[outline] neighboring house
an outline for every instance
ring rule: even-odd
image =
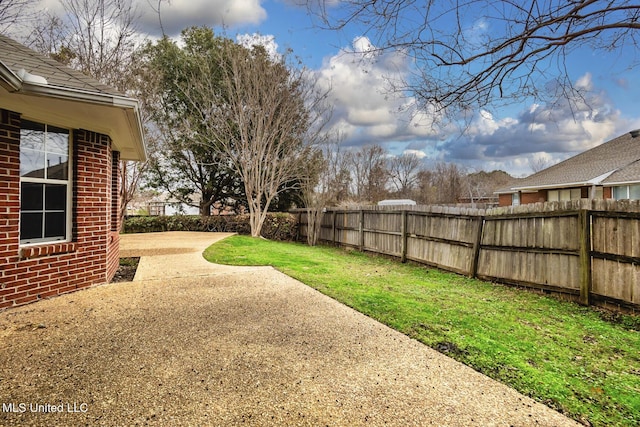
[[[120,160],[144,160],[146,153],[138,107],[138,102],[93,79],[43,56],[0,34],[0,309],[29,302],[110,281],[118,267],[119,261],[118,169]]]
[[[496,192],[499,196],[500,206],[526,204],[540,202],[565,201],[579,199],[640,199],[640,129],[625,134],[532,175],[519,181],[510,187]]]
[[[136,216],[142,216],[146,215],[151,216],[192,215],[199,215],[199,208],[178,201],[166,193],[143,193],[138,195],[127,205],[127,215]],[[199,198],[195,194],[191,196],[192,204],[197,206],[199,203]]]

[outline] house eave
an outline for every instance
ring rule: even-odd
[[[603,185],[609,186],[613,186],[630,185],[635,185],[640,184],[640,180],[633,180],[629,181],[623,181],[607,182]]]
[[[596,186],[603,185],[603,182],[617,170],[616,169],[585,181],[571,182],[545,185],[525,186],[512,187],[510,190],[503,190],[495,194],[509,194],[520,191],[527,192],[534,192],[542,190],[555,189],[574,187]]]
[[[147,154],[138,101],[134,99],[76,89],[23,81],[3,64],[0,64],[0,79],[3,88],[12,95],[6,103],[6,107],[11,108],[13,102],[15,111],[28,115],[32,114],[36,119],[43,115],[55,116],[57,111],[67,111],[73,105],[92,105],[96,111],[92,114],[80,108],[76,113],[83,118],[70,125],[74,127],[100,132],[110,136],[114,142],[115,147],[121,154],[122,160],[132,160],[143,161],[147,159]],[[32,101],[34,97],[43,98],[42,106],[38,106]],[[52,112],[44,111],[48,109]]]
[[[556,184],[547,185],[525,186],[517,187],[513,187],[508,190],[503,190],[499,192],[496,192],[496,194],[510,194],[518,192],[536,192],[542,190],[553,189],[557,189],[570,187],[583,186],[589,186],[594,185],[587,182],[576,182]]]

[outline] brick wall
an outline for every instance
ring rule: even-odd
[[[113,156],[109,137],[84,130],[73,131],[73,242],[20,247],[19,242],[19,142],[20,120],[19,114],[0,109],[0,309],[23,304],[98,284],[106,283],[112,278],[117,267],[118,253],[118,235],[112,231],[111,205],[112,199],[112,184]]]
[[[528,193],[522,192],[521,195],[520,203],[522,204],[526,204],[542,202],[546,201],[547,192],[546,190],[542,190],[534,193]]]
[[[510,194],[499,194],[499,206],[511,206],[512,202],[512,195]]]
[[[120,227],[119,204],[119,170],[120,160],[118,152],[112,152],[111,155],[109,195],[110,196],[109,211],[110,220],[109,243],[107,262],[107,282],[115,275],[119,265],[119,233]]]

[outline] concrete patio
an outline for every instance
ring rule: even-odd
[[[270,267],[232,267],[209,264],[200,255],[206,246],[228,235],[174,232],[122,236],[122,256],[143,256],[134,281],[100,286],[0,313],[0,392],[4,410],[0,414],[0,425],[98,425],[111,426],[158,425],[195,426],[272,425],[347,426],[370,425],[425,426],[568,426],[577,424],[545,406],[329,298]]]

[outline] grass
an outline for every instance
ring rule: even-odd
[[[213,245],[204,252],[210,262],[235,265],[270,265],[333,298],[492,377],[577,420],[599,426],[640,426],[640,317],[616,315],[505,286],[501,286],[415,265],[403,264],[384,258],[327,247],[310,247],[300,244],[276,242],[236,235]]]

